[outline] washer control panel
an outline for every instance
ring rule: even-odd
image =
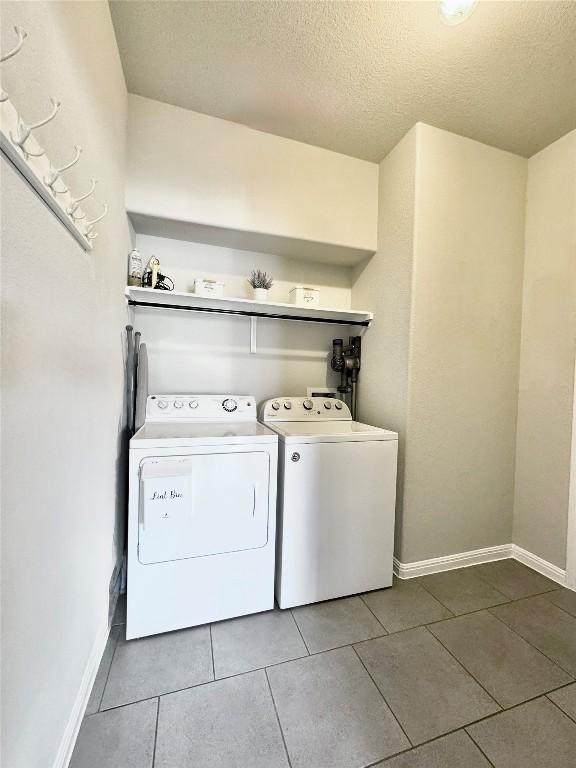
[[[242,395],[206,395],[158,394],[147,397],[146,416],[146,421],[199,420],[211,421],[216,420],[243,421],[256,419],[256,402],[254,397]]]
[[[324,397],[309,397],[279,397],[265,401],[260,405],[259,414],[260,421],[266,422],[279,421],[320,421],[351,420],[351,414],[349,408],[342,400]]]

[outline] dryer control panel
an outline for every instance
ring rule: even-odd
[[[146,414],[146,421],[162,422],[167,421],[214,421],[218,420],[231,421],[256,421],[256,402],[253,396],[224,394],[220,395],[158,394],[147,397]]]
[[[348,406],[341,400],[335,398],[321,397],[301,397],[280,397],[265,401],[260,406],[260,413],[259,417],[261,422],[346,421],[351,421],[352,417]]]

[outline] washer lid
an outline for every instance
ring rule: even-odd
[[[245,422],[187,422],[183,421],[159,422],[148,421],[135,434],[130,441],[130,448],[173,447],[186,447],[196,445],[235,445],[259,443],[275,443],[279,438],[267,427],[255,421]]]
[[[289,443],[336,442],[367,441],[398,440],[398,433],[353,421],[325,421],[323,422],[277,422],[269,424],[270,428],[279,434],[281,441]]]

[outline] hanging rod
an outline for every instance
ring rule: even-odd
[[[132,299],[128,299],[128,304],[132,306],[149,307],[165,309],[171,309],[221,314],[284,320],[351,326],[359,326],[368,327],[370,324],[370,320],[349,320],[326,318],[311,317],[254,311],[199,307],[153,302],[143,302]]]

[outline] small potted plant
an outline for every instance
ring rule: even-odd
[[[267,275],[267,273],[258,269],[252,271],[248,281],[253,290],[253,298],[257,301],[268,301],[268,292],[273,284],[273,279]]]

